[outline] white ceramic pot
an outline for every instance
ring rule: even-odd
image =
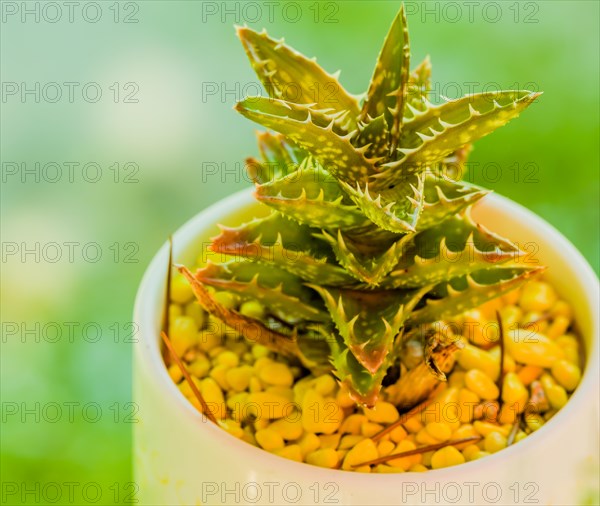
[[[137,295],[134,318],[139,327],[139,340],[135,346],[134,369],[134,400],[139,408],[139,422],[134,427],[134,472],[139,491],[139,505],[252,504],[278,505],[297,504],[383,505],[410,504],[553,504],[580,504],[597,482],[599,447],[599,353],[598,280],[592,269],[572,244],[551,226],[536,215],[508,199],[492,194],[477,205],[473,214],[477,220],[535,254],[541,264],[548,266],[547,277],[573,308],[578,326],[584,337],[587,355],[584,375],[580,385],[566,406],[542,428],[522,441],[494,455],[455,467],[421,473],[383,474],[365,474],[319,468],[278,457],[237,439],[203,419],[181,394],[169,377],[162,361],[159,345],[160,318],[165,294],[165,277],[168,259],[168,245],[163,246],[147,269]],[[264,213],[264,209],[253,200],[251,190],[244,190],[201,212],[173,235],[174,261],[191,265],[217,231],[216,223],[238,224]]]

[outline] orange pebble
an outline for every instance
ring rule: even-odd
[[[523,385],[527,386],[540,377],[543,371],[542,367],[531,365],[526,365],[521,368],[517,375],[523,384]]]

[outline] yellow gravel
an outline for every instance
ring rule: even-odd
[[[188,285],[176,276],[171,287],[169,337],[219,424],[232,436],[284,458],[326,468],[379,473],[420,472],[452,466],[486,457],[522,440],[545,424],[565,404],[581,380],[581,345],[572,331],[572,310],[546,281],[532,281],[522,288],[464,314],[452,321],[453,327],[462,329],[464,345],[456,354],[456,363],[448,375],[448,381],[425,411],[400,422],[401,411],[387,400],[385,387],[373,408],[358,407],[345,387],[329,374],[313,376],[294,364],[277,356],[266,347],[243,340],[219,321],[205,313],[195,301]],[[261,317],[266,310],[259,302],[247,301],[241,305],[237,296],[224,292],[216,292],[219,302],[250,317]],[[176,364],[167,359],[168,374],[184,396],[200,411],[201,406]],[[502,315],[505,335],[504,371],[500,371],[499,332],[491,330],[497,308]],[[415,455],[396,457],[379,464],[363,465],[369,461],[429,446],[439,447]],[[475,436],[475,441],[439,448],[440,444]]]

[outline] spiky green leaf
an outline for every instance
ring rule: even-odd
[[[377,287],[381,282],[395,266],[402,255],[403,249],[403,244],[409,237],[408,235],[400,238],[394,242],[388,247],[380,252],[381,245],[374,251],[368,251],[372,248],[365,248],[362,244],[354,242],[350,237],[345,237],[341,230],[338,230],[337,235],[333,235],[324,230],[320,236],[330,244],[340,264],[360,281],[365,283],[371,287]]]
[[[436,177],[431,174],[427,174],[425,179],[424,190],[424,200],[422,210],[416,227],[418,231],[426,229],[440,223],[446,219],[456,215],[488,194],[489,192],[469,183],[458,181],[443,177]]]
[[[381,115],[385,116],[390,134],[390,150],[394,151],[398,143],[404,112],[404,106],[408,89],[408,83],[410,52],[408,31],[405,12],[403,5],[392,24],[380,53],[361,112],[360,119],[365,123],[371,118],[376,118]]]
[[[419,111],[424,111],[427,106],[428,95],[431,89],[431,63],[428,55],[409,75],[409,82],[408,86],[407,99],[404,112],[405,120],[415,116],[410,107]]]
[[[425,112],[416,114],[411,120],[405,123],[399,147],[400,159],[382,165],[382,170],[372,178],[379,188],[389,185],[409,174],[423,171],[459,148],[492,132],[517,116],[541,94],[527,91],[502,91],[470,95],[451,101],[439,106],[429,106]]]
[[[291,325],[306,321],[323,322],[329,321],[329,316],[322,305],[320,300],[316,300],[313,291],[305,287],[301,278],[272,265],[268,266],[257,262],[243,261],[233,261],[222,264],[216,264],[209,261],[207,265],[196,272],[196,278],[204,284],[220,290],[224,290],[238,294],[244,299],[257,299],[263,304],[269,313]]]
[[[335,342],[330,342],[331,354],[331,363],[334,368],[334,373],[343,385],[347,387],[354,400],[358,403],[369,407],[373,406],[377,400],[387,369],[387,363],[373,374],[358,361],[345,344],[342,339],[338,336]]]
[[[356,98],[347,92],[340,83],[337,75],[328,74],[315,60],[307,58],[292,48],[284,44],[283,39],[279,41],[270,38],[266,32],[259,33],[247,27],[238,27],[237,32],[252,66],[268,93],[270,97],[300,104],[314,104],[316,109],[331,109],[337,112],[347,112],[346,118],[341,120],[342,124],[349,125],[354,128],[356,118],[360,109]]]
[[[427,299],[424,306],[412,312],[409,319],[409,324],[414,325],[431,322],[448,318],[480,305],[503,294],[516,288],[532,277],[541,273],[545,269],[541,268],[521,267],[523,268],[498,268],[479,271],[438,285],[431,291],[432,297]]]
[[[514,244],[489,231],[484,227],[475,223],[468,213],[461,215],[455,215],[436,225],[411,236],[403,245],[402,255],[385,280],[384,286],[388,288],[413,288],[429,284],[434,284],[483,269],[489,269],[505,264],[515,264],[523,254]]]
[[[335,117],[320,111],[314,110],[304,105],[294,104],[278,100],[259,97],[252,97],[238,103],[235,108],[244,116],[260,124],[283,134],[314,156],[326,170],[337,178],[351,183],[362,179],[375,172],[373,162],[365,157],[365,148],[355,148],[350,142],[356,131],[346,134],[335,126]]]
[[[261,132],[257,132],[257,140],[262,159],[260,163],[261,169],[259,172],[259,177],[252,177],[253,180],[262,183],[270,181],[276,178],[282,177],[297,169],[299,162],[293,149],[286,141],[284,136],[265,131]]]
[[[448,155],[438,162],[434,163],[430,168],[431,174],[437,177],[448,179],[458,183],[464,176],[466,163],[473,146],[472,144],[467,144]]]
[[[334,323],[346,345],[361,365],[374,375],[380,369],[392,347],[393,342],[404,322],[415,305],[420,299],[426,289],[407,291],[366,291],[339,289],[311,284],[309,286],[318,292],[322,297]]]
[[[265,218],[257,219],[236,228],[221,227],[221,234],[213,239],[211,249],[216,252],[278,266],[307,281],[322,283],[335,286],[340,285],[352,285],[355,279],[335,263],[335,255],[329,246],[323,241],[316,239],[312,234],[320,232],[275,213]]]
[[[262,163],[254,157],[248,157],[245,162],[245,167],[246,173],[251,180],[257,184],[261,184],[270,181],[274,176],[273,172],[269,167]]]
[[[356,204],[370,220],[383,229],[395,233],[405,233],[415,231],[423,203],[423,193],[424,179],[421,174],[416,174],[399,181],[393,187],[383,191],[372,191],[367,183],[364,188],[357,182],[355,186],[342,182],[342,186]]]
[[[372,222],[366,226],[354,228],[344,231],[347,236],[356,243],[366,246],[373,245],[379,248],[384,247],[398,240],[403,234],[397,232],[393,232],[380,228]]]
[[[369,221],[360,210],[343,191],[335,178],[320,168],[302,166],[296,171],[282,178],[256,186],[256,198],[260,201],[293,219],[304,224],[315,227],[347,229],[367,225]]]
[[[265,346],[272,350],[287,356],[298,356],[298,348],[295,339],[271,329],[259,321],[241,314],[234,310],[228,309],[217,301],[197,278],[184,266],[178,266],[179,272],[187,279],[191,286],[193,292],[201,306],[209,313],[218,318],[231,328],[246,338],[251,341]]]
[[[365,156],[375,164],[388,156],[390,151],[389,136],[390,136],[387,122],[383,114],[365,124],[359,123],[358,127],[359,131],[358,135],[352,140],[354,146],[360,147],[367,146]]]
[[[330,359],[331,355],[330,346],[331,339],[335,339],[332,335],[331,330],[331,326],[320,323],[316,325],[309,324],[307,330],[298,334],[297,339],[297,343],[299,351],[299,357],[304,366],[311,370],[313,374],[318,375],[331,372],[332,366]]]

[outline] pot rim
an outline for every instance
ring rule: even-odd
[[[533,445],[538,446],[551,441],[553,429],[569,416],[576,416],[598,385],[600,372],[599,347],[599,315],[593,309],[600,306],[598,278],[590,265],[572,243],[550,224],[536,214],[516,202],[492,192],[484,199],[486,204],[502,209],[520,222],[527,222],[550,240],[563,257],[572,257],[572,264],[578,282],[585,293],[585,299],[592,310],[591,349],[586,349],[584,370],[580,383],[567,402],[544,426],[521,441],[485,458],[450,467],[419,473],[410,472],[390,474],[358,472],[323,468],[281,457],[236,438],[205,419],[181,393],[168,374],[160,352],[159,330],[156,325],[156,315],[151,298],[159,286],[164,286],[166,264],[168,260],[169,243],[165,243],[155,255],[145,272],[136,296],[134,311],[134,320],[139,326],[139,337],[134,346],[134,359],[138,365],[151,369],[152,378],[161,395],[168,397],[170,406],[190,421],[199,425],[199,430],[209,430],[211,438],[221,438],[220,444],[231,447],[242,456],[252,460],[259,467],[267,464],[275,468],[288,468],[293,475],[317,474],[324,480],[350,480],[372,485],[375,480],[382,483],[397,482],[407,473],[414,481],[416,473],[423,481],[455,478],[458,471],[468,473],[473,469],[493,468],[504,461],[508,466],[519,452],[527,452]],[[253,198],[252,188],[247,188],[231,195],[204,209],[189,220],[173,234],[174,259],[179,251],[186,250],[203,228],[216,224],[213,216],[229,214],[258,203]]]

